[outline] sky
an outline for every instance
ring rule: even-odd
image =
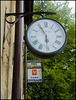
[[[75,1],[74,0],[70,1],[68,0],[69,4],[69,8],[73,8],[72,11],[72,13],[75,13]],[[64,1],[57,1],[60,2],[66,2]]]
[[[75,13],[75,0],[67,0],[69,3],[69,8],[73,8],[72,11],[72,13]],[[58,1],[55,2],[65,2],[65,0],[63,1],[58,0]]]
[[[70,8],[73,7],[72,12],[73,13],[75,13],[75,1],[69,1],[69,6]]]

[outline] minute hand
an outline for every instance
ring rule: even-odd
[[[45,32],[39,23],[38,26],[41,30],[42,30],[45,35],[47,34]]]

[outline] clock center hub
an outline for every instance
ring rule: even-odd
[[[52,29],[48,28],[44,29],[43,27],[45,33],[44,35],[40,29],[37,35],[37,40],[38,40],[40,44],[46,45],[46,41],[47,43],[47,45],[51,45],[56,41],[56,37],[55,33]]]

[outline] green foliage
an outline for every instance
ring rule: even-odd
[[[49,15],[45,16],[48,18],[52,18],[55,19],[61,23],[64,27],[67,33],[67,44],[65,48],[62,53],[57,56],[53,58],[47,59],[41,59],[42,61],[42,70],[43,82],[39,84],[27,84],[27,95],[28,99],[42,100],[46,99],[46,100],[50,99],[51,100],[58,100],[58,99],[62,100],[71,99],[71,100],[75,99],[75,29],[74,14],[71,13],[71,9],[68,6],[68,2],[60,3],[55,2],[45,1],[46,6],[47,4],[47,9],[45,6],[44,11],[53,11],[58,13],[55,15]],[[34,12],[39,11],[43,11],[43,9],[41,9],[41,6],[39,1],[35,1],[34,6]],[[40,59],[34,56],[29,52],[27,55],[27,59],[30,60],[35,60]],[[38,15],[34,15],[33,19],[35,20],[39,18],[42,18]]]

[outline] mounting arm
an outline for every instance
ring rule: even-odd
[[[5,38],[4,39],[4,44],[11,30],[14,25],[15,24],[22,18],[27,16],[30,15],[28,16],[35,14],[39,15],[43,17],[45,16],[42,14],[51,15],[55,15],[57,13],[55,12],[28,12],[24,13],[5,13],[5,21],[10,24],[12,24]],[[18,18],[13,22],[9,22],[7,19],[7,17],[9,17],[10,16],[19,16],[19,18]]]

